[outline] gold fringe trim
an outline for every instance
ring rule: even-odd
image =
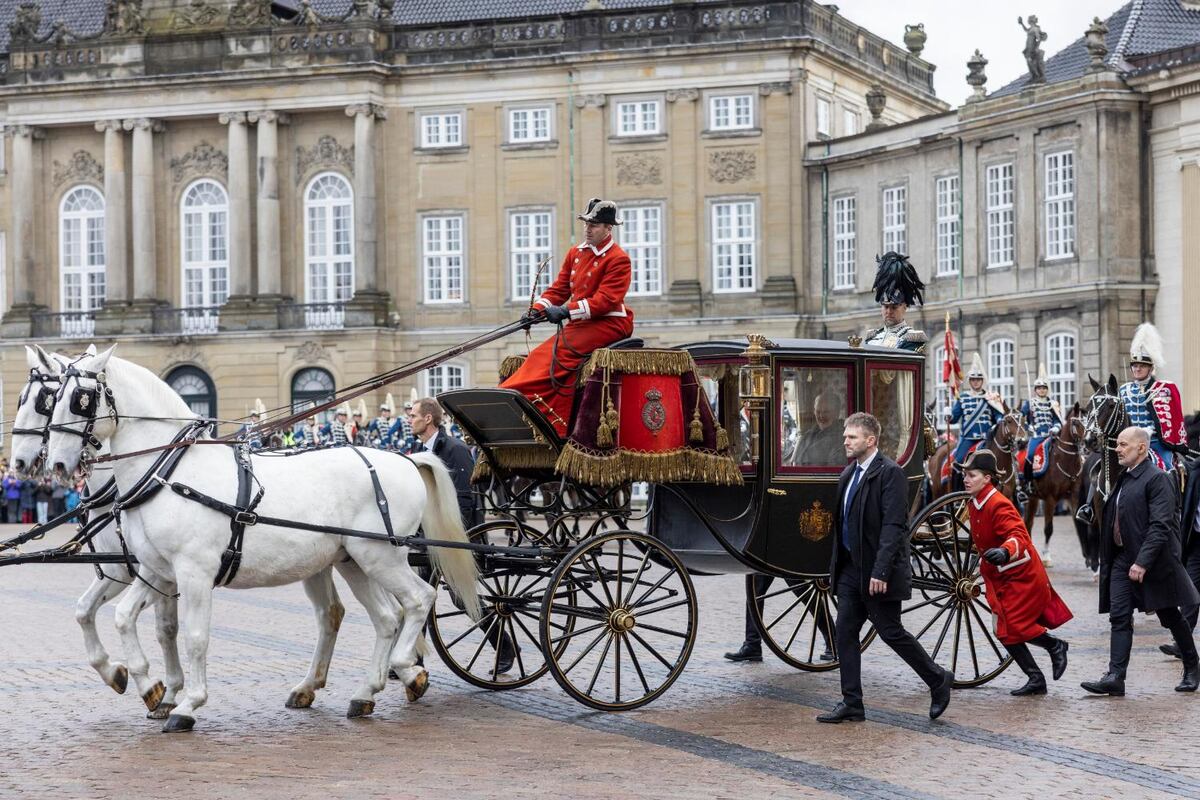
[[[589,375],[599,369],[607,369],[624,374],[681,375],[697,369],[690,353],[685,351],[644,349],[618,350],[602,348],[594,351],[589,360],[585,373]]]
[[[491,454],[501,469],[511,470],[554,469],[557,454],[549,447],[511,446],[505,447],[491,448]],[[476,463],[471,478],[471,482],[479,482],[492,475],[491,466],[481,451]]]
[[[498,372],[501,383],[502,382],[512,376],[523,364],[526,359],[526,356],[516,355],[505,356],[500,363]]]
[[[555,465],[555,471],[569,478],[591,486],[610,487],[633,481],[644,481],[652,483],[695,482],[722,485],[741,485],[743,480],[740,468],[732,457],[711,451],[692,448],[684,448],[663,452],[649,452],[620,450],[610,453],[586,450],[569,441],[559,456]]]

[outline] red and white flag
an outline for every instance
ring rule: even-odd
[[[944,357],[942,365],[942,383],[948,384],[952,397],[957,397],[963,377],[958,350],[953,334],[950,328],[948,313],[946,317],[944,340]]]

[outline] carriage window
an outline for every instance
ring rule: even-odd
[[[869,386],[868,411],[879,420],[881,427],[879,450],[902,465],[911,455],[919,430],[917,425],[918,407],[916,400],[915,369],[870,367],[869,372]]]
[[[851,389],[850,368],[843,366],[813,366],[785,366],[780,373],[778,433],[781,469],[797,468],[806,471],[829,472],[841,470],[847,463],[844,448],[844,421],[849,411],[848,400]]]
[[[697,376],[716,418],[726,430],[729,437],[731,451],[741,467],[748,469],[753,466],[751,451],[751,431],[749,414],[739,404],[737,378],[739,363],[699,363],[697,367]]]

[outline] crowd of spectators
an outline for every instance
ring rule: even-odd
[[[67,488],[47,477],[30,479],[19,476],[8,464],[5,459],[0,459],[0,492],[3,496],[3,502],[0,506],[0,524],[27,524],[44,523],[78,506],[83,489],[82,481],[78,486]]]

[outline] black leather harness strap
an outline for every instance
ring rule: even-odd
[[[238,481],[236,504],[231,510],[226,512],[230,517],[231,536],[228,547],[222,554],[220,568],[214,582],[215,586],[227,585],[235,579],[241,563],[245,530],[247,526],[257,524],[258,519],[255,510],[264,496],[264,489],[260,484],[257,491],[251,499],[252,484],[257,482],[253,474],[248,452],[244,446],[237,445],[232,448],[237,467]]]
[[[376,505],[380,512],[389,543],[397,547],[400,543],[395,537],[388,502],[374,465],[355,447],[349,448],[363,461],[367,468],[372,482],[376,500]]]

